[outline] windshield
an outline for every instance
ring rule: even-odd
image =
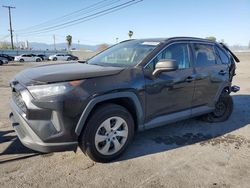
[[[154,42],[150,41],[150,42],[138,40],[134,40],[130,41],[124,42],[113,46],[90,59],[89,59],[87,63],[92,64],[112,66],[133,66],[141,62],[152,50],[156,48],[156,46],[161,42]]]

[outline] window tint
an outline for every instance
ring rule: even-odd
[[[205,44],[194,44],[195,55],[196,59],[196,66],[203,67],[203,66],[207,66],[216,64],[216,56],[215,54],[213,45]]]
[[[163,51],[159,54],[152,60],[150,64],[148,64],[146,68],[154,70],[155,66],[155,65],[159,60],[164,59],[172,59],[176,61],[178,63],[179,69],[189,68],[190,66],[190,61],[188,48],[188,44],[184,44],[178,43],[177,44],[173,44],[169,46]]]
[[[225,64],[229,64],[230,62],[229,57],[227,56],[225,52],[218,47],[216,47],[219,54],[219,56],[221,60],[222,63]]]

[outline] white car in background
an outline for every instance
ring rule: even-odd
[[[23,54],[19,56],[15,56],[14,62],[15,61],[24,62],[29,61],[33,61],[40,62],[43,60],[41,58],[34,54]]]
[[[71,59],[72,58],[68,55],[64,54],[57,54],[49,56],[49,60],[55,61],[59,60],[66,61],[70,61]]]

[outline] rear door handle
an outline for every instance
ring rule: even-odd
[[[194,76],[188,76],[185,81],[187,82],[191,82],[195,80]]]
[[[220,70],[219,74],[221,75],[225,75],[227,72],[224,70]]]

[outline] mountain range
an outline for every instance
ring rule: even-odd
[[[35,50],[46,50],[46,49],[50,50],[54,50],[54,44],[50,44],[35,42],[29,42],[29,48],[31,48]],[[94,51],[96,51],[99,46],[100,45],[93,45],[81,44],[77,44],[73,43],[71,46],[71,49],[84,49]],[[58,50],[67,49],[67,43],[56,43],[56,49]]]

